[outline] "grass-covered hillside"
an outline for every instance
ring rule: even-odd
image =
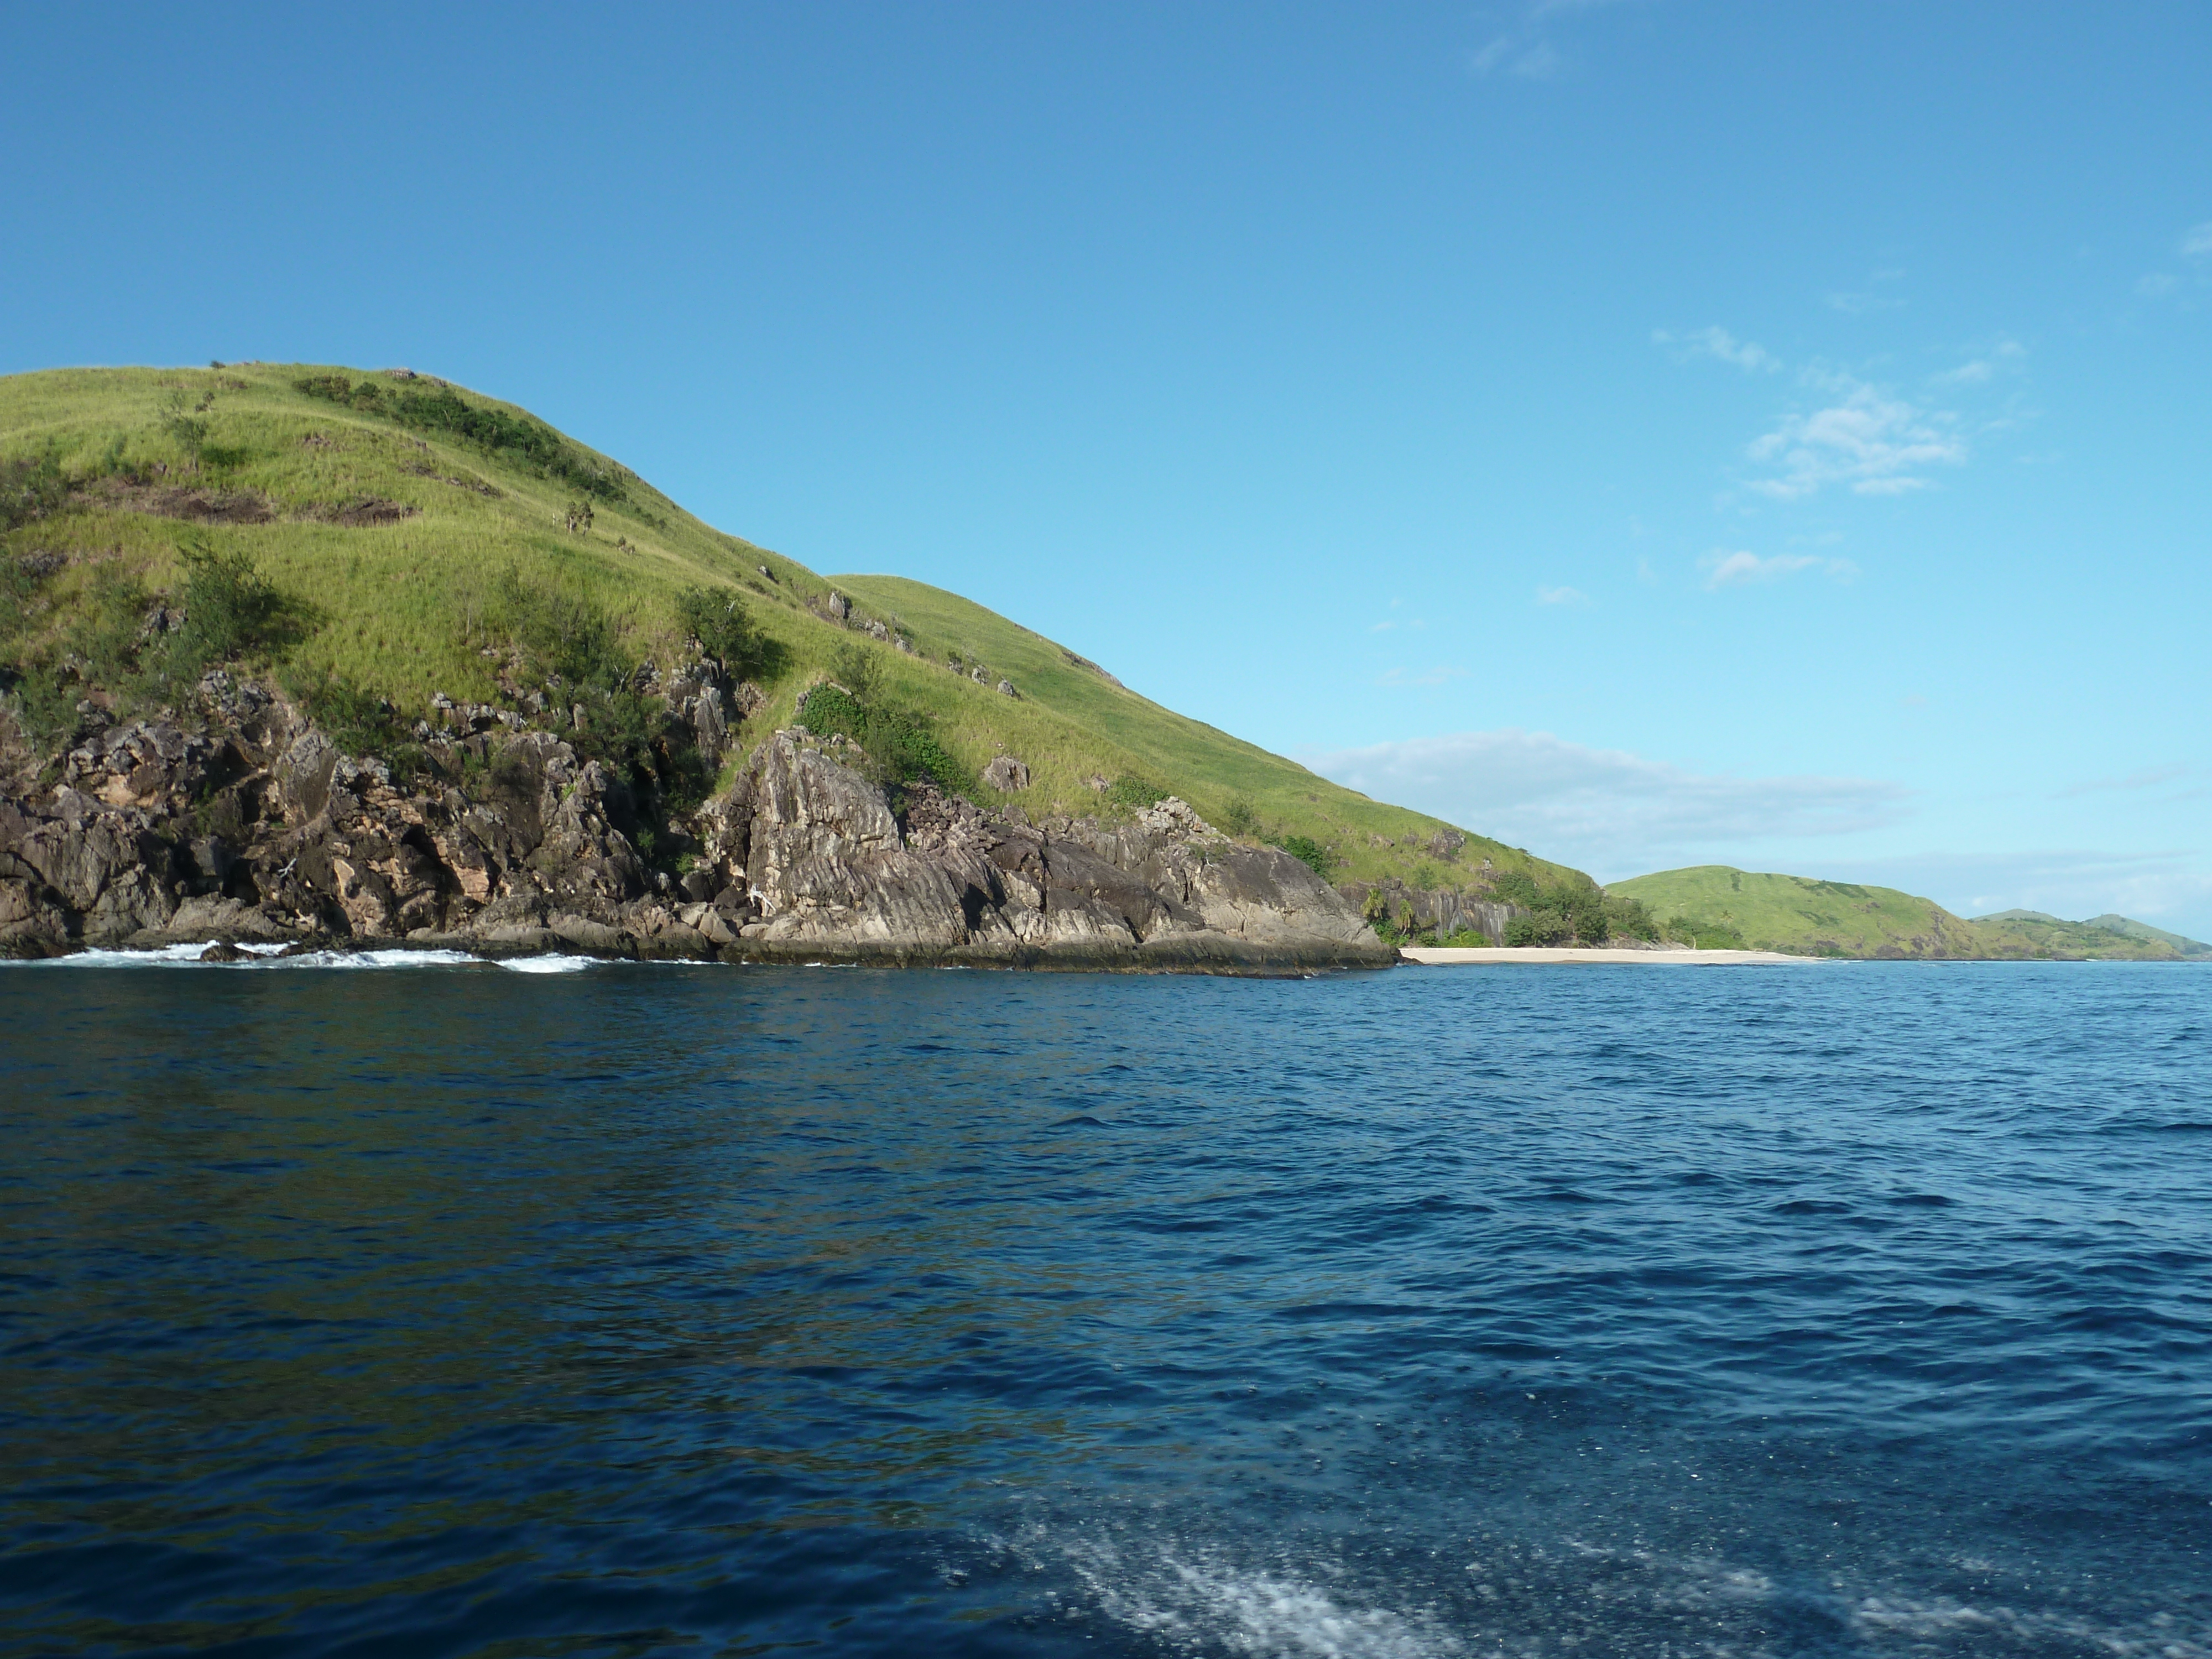
[[[35,738],[52,739],[88,690],[119,707],[173,696],[144,639],[197,578],[203,616],[243,595],[283,622],[230,628],[232,655],[343,710],[388,703],[377,730],[401,732],[441,695],[465,703],[513,701],[500,678],[527,636],[541,662],[680,663],[696,636],[701,594],[742,601],[757,647],[745,658],[768,702],[743,725],[737,762],[826,677],[854,679],[982,804],[1042,814],[1109,812],[1172,792],[1231,831],[1282,842],[1341,879],[1401,878],[1419,887],[1463,886],[1484,865],[1579,888],[1586,878],[1414,812],[1376,802],[1127,690],[1073,652],[960,598],[897,577],[831,578],[701,522],[628,468],[497,400],[405,372],[254,363],[191,369],[76,369],[0,377],[0,694]],[[1003,793],[981,781],[1001,754],[1028,765],[1030,787]],[[194,672],[224,653],[204,641],[190,660]]]
[[[2116,914],[2108,914],[2081,921],[2069,921],[2045,913],[2014,908],[1976,919],[1974,925],[2029,940],[2055,954],[2104,956],[2134,953],[2123,940],[2136,946],[2166,947],[2180,957],[2193,959],[2212,957],[2212,946]]]
[[[1607,893],[1638,900],[1668,932],[1709,948],[1752,948],[1820,956],[1924,958],[2179,960],[2185,953],[2161,938],[2139,937],[2105,927],[2058,922],[2054,917],[2022,921],[2027,912],[1967,921],[1929,901],[1891,889],[1706,866],[1660,872],[1613,884]]]

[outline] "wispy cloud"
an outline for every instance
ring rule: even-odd
[[[1848,315],[1857,315],[1902,307],[1907,302],[1901,296],[1881,295],[1867,291],[1833,291],[1826,295],[1826,301],[1832,309]]]
[[[1988,384],[2001,373],[2017,370],[2027,357],[2026,349],[2015,341],[2001,339],[1995,346],[1954,368],[1929,376],[1931,384],[1942,386],[1960,386]]]
[[[2195,275],[2200,282],[2209,274],[2204,266],[2212,260],[2212,220],[2188,228],[2177,240],[2177,250],[2183,260],[2196,267]],[[2183,290],[2185,279],[2169,271],[2151,271],[2136,279],[2133,290],[2140,297],[2156,300],[2169,297]]]
[[[2140,769],[2124,775],[2085,781],[2053,792],[2053,799],[2068,799],[2108,792],[2137,792],[2174,782],[2196,783],[2206,775],[2204,769],[2185,763],[2177,763]],[[2191,795],[2203,792],[2199,789],[2187,792]]]
[[[1727,587],[1767,583],[1803,570],[1821,569],[1838,580],[1849,580],[1858,575],[1858,568],[1849,559],[1798,554],[1779,554],[1763,558],[1747,550],[1716,550],[1699,560],[1699,568],[1706,573],[1704,586],[1711,592]]]
[[[1572,586],[1540,586],[1534,591],[1537,603],[1547,605],[1582,605],[1589,603],[1587,595]]]
[[[1584,747],[1546,732],[1501,730],[1418,739],[1299,757],[1322,775],[1378,798],[1400,801],[1469,828],[1618,878],[1669,866],[1722,859],[1735,847],[1771,841],[1856,833],[1893,824],[1907,815],[1911,793],[1893,782],[1862,778],[1808,776],[1742,778],[1699,774],[1626,752]]]
[[[1814,370],[1807,378],[1829,392],[1835,400],[1810,412],[1790,414],[1747,447],[1749,459],[1779,468],[1775,476],[1751,481],[1750,489],[1777,500],[1793,500],[1812,495],[1826,485],[1842,483],[1861,495],[1893,495],[1930,487],[1926,468],[1963,464],[1968,447],[1957,430],[1957,416],[1947,411],[1926,410],[1849,376]]]
[[[1755,343],[1737,340],[1729,331],[1717,325],[1710,325],[1703,329],[1683,333],[1656,329],[1652,336],[1654,343],[1674,351],[1680,362],[1705,355],[1748,371],[1770,371],[1782,368],[1780,360]]]
[[[1566,60],[1552,39],[1548,27],[1568,15],[1618,3],[1620,0],[1532,0],[1517,24],[1498,32],[1469,56],[1469,64],[1475,73],[1486,76],[1500,70],[1528,80],[1552,80],[1566,67]]]

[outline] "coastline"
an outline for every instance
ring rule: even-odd
[[[1605,964],[1686,966],[1812,964],[1826,959],[1760,951],[1581,947],[1401,947],[1401,959],[1409,965],[1431,966]]]

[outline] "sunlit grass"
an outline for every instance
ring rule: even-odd
[[[64,370],[0,378],[0,456],[54,449],[72,475],[93,479],[126,471],[160,487],[264,497],[274,520],[203,527],[219,548],[246,551],[277,586],[309,606],[317,626],[292,657],[309,672],[330,672],[417,714],[439,693],[474,701],[494,696],[493,665],[480,652],[502,573],[589,598],[617,622],[622,645],[640,662],[677,653],[676,595],[693,584],[739,587],[764,631],[784,647],[784,667],[744,735],[753,740],[793,719],[799,697],[859,640],[880,659],[883,695],[932,718],[945,746],[974,771],[1006,752],[1030,766],[1034,787],[1004,801],[1036,815],[1098,811],[1091,778],[1141,777],[1185,798],[1216,823],[1244,802],[1263,836],[1305,835],[1335,851],[1346,877],[1406,876],[1425,884],[1465,882],[1485,857],[1501,868],[1556,868],[1479,836],[1449,862],[1422,850],[1441,821],[1367,799],[1285,760],[1111,684],[1048,641],[957,596],[896,577],[830,578],[699,521],[641,480],[621,503],[597,501],[588,533],[563,528],[572,490],[465,444],[416,433],[296,390],[303,376],[358,372],[322,366],[246,364],[216,368]],[[93,562],[121,560],[158,590],[176,576],[179,522],[104,501],[97,481],[73,507],[5,537],[9,554],[44,546],[73,556],[46,626],[58,628]],[[862,616],[898,622],[916,649],[912,656],[812,614],[833,586],[852,597]],[[237,458],[234,465],[200,466],[165,422],[178,396],[194,407],[212,392],[202,453]],[[392,524],[347,528],[312,517],[365,496],[402,504],[409,514]],[[986,685],[946,666],[950,653],[990,670]],[[1019,697],[994,690],[1003,677]]]

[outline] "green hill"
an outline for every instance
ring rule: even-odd
[[[2135,939],[2167,944],[2185,957],[2212,957],[2212,945],[2112,912],[2090,919],[2081,925],[2121,933]]]
[[[2212,946],[2112,913],[2083,921],[2070,921],[2042,912],[2014,908],[1976,919],[1976,925],[1996,927],[2034,941],[2040,947],[2067,955],[2134,954],[2129,945],[2166,946],[2177,956],[2188,958],[2212,957]]]
[[[356,704],[387,700],[395,726],[429,715],[434,696],[496,704],[504,605],[525,591],[558,599],[554,617],[605,623],[628,661],[671,663],[682,654],[678,598],[692,587],[740,595],[770,646],[765,703],[742,727],[740,752],[794,717],[800,696],[859,649],[872,660],[877,696],[921,726],[971,775],[1003,753],[1028,764],[1031,787],[1007,795],[976,785],[981,804],[1042,814],[1109,811],[1156,791],[1176,793],[1218,825],[1333,856],[1335,878],[1464,883],[1484,862],[1550,884],[1587,884],[1587,878],[1478,836],[1455,848],[1440,820],[1374,801],[1125,689],[1074,653],[955,595],[892,576],[831,579],[699,520],[629,469],[502,402],[407,372],[253,363],[194,369],[75,369],[0,377],[0,687],[20,709],[60,709],[100,682],[103,639],[132,632],[180,588],[183,547],[249,561],[304,621],[292,639],[258,664],[288,683],[336,687]]]
[[[1669,933],[1705,945],[1735,945],[1808,955],[1878,958],[2179,960],[2184,953],[2165,938],[2148,938],[2021,912],[1972,921],[1955,916],[1931,901],[1892,889],[1705,866],[1651,874],[1611,884],[1607,893],[1637,899]]]

